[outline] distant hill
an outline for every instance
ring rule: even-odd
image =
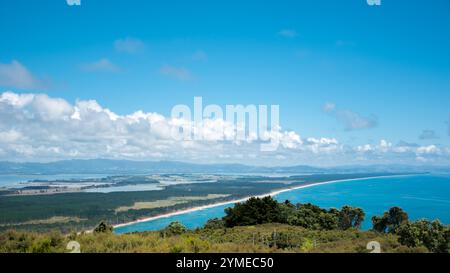
[[[212,173],[237,173],[272,172],[275,170],[283,171],[283,169],[249,166],[238,164],[196,164],[173,161],[141,161],[119,160],[97,159],[91,160],[68,160],[45,163],[27,163],[5,162],[0,162],[0,173],[5,174],[45,174],[68,173],[106,173],[110,174],[121,173]],[[306,167],[301,170],[308,173],[314,172],[316,173],[322,171],[320,168]]]
[[[98,159],[90,160],[67,160],[44,163],[36,163],[28,162],[24,163],[10,162],[0,162],[0,174],[56,174],[85,173],[94,174],[98,173],[115,174],[122,174],[131,173],[135,174],[144,173],[234,173],[240,174],[247,173],[299,173],[303,174],[314,173],[357,173],[380,172],[450,172],[450,167],[420,166],[391,165],[351,166],[346,166],[325,168],[302,165],[294,166],[273,167],[251,166],[240,164],[197,164],[173,161],[141,161]]]

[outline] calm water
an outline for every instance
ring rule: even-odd
[[[346,204],[363,208],[366,213],[366,219],[363,224],[364,229],[371,229],[371,216],[380,215],[392,206],[399,206],[406,210],[411,219],[425,218],[430,219],[438,219],[445,223],[450,225],[450,175],[425,175],[423,176],[415,176],[348,181],[331,184],[319,185],[313,187],[295,190],[279,194],[274,198],[280,201],[289,200],[294,203],[305,203],[310,202],[325,208],[335,207],[339,208]],[[115,233],[122,233],[138,231],[158,230],[163,228],[173,221],[179,221],[189,228],[201,227],[209,219],[223,216],[225,208],[231,205],[225,205],[216,207],[141,223],[115,229]]]

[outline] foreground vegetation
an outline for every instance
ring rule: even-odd
[[[108,232],[95,233],[65,236],[58,232],[43,233],[11,231],[0,234],[0,252],[21,252],[25,253],[70,252],[66,247],[70,240],[76,240],[81,246],[80,250],[84,253],[135,253],[139,252],[176,253],[185,252],[194,253],[217,252],[269,253],[276,252],[369,252],[366,248],[367,243],[371,241],[379,241],[383,252],[429,252],[425,247],[408,247],[398,243],[398,237],[394,235],[385,235],[374,232],[362,232],[353,230],[341,231],[324,231],[312,230],[281,224],[263,224],[265,225],[250,226],[221,229],[200,229],[192,231],[188,231],[175,235],[163,235],[159,232],[148,232],[119,235]]]
[[[450,248],[450,227],[436,221],[432,222],[425,220],[410,222],[406,213],[400,208],[394,207],[381,216],[372,217],[373,229],[369,231],[360,231],[359,227],[365,215],[361,209],[346,206],[339,210],[335,209],[326,210],[310,204],[300,204],[294,205],[288,202],[279,203],[269,197],[260,199],[254,198],[226,210],[226,215],[221,219],[210,219],[203,228],[188,230],[180,223],[174,222],[161,231],[116,235],[109,224],[102,222],[90,233],[75,233],[64,235],[57,231],[44,233],[12,231],[0,233],[0,252],[69,252],[66,245],[71,241],[76,241],[80,244],[81,252],[152,252],[173,253],[188,252],[193,253],[216,252],[255,252],[260,253],[283,252],[315,253],[322,252],[371,252],[367,248],[367,244],[372,241],[380,243],[381,251],[394,253],[429,252],[439,252],[448,253]]]

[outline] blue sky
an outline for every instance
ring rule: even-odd
[[[121,116],[139,111],[155,112],[167,117],[175,104],[193,104],[193,96],[202,96],[205,104],[280,104],[280,119],[283,130],[294,131],[302,137],[337,139],[340,144],[357,148],[362,145],[381,146],[380,141],[385,140],[395,146],[405,142],[418,147],[436,146],[442,151],[449,147],[450,63],[450,3],[446,0],[423,1],[383,0],[381,6],[368,6],[365,0],[339,1],[252,1],[97,1],[81,0],[81,6],[68,6],[64,0],[30,1],[2,1],[0,12],[0,92],[10,91],[16,94],[46,94],[50,98],[61,98],[72,105],[81,100],[91,100]],[[5,159],[35,160],[39,152],[23,157],[9,145],[3,147]],[[9,69],[17,72],[19,66],[32,79],[25,84],[8,74]],[[413,163],[425,158],[414,153],[406,162]],[[395,161],[395,157],[382,158],[378,154],[373,162]],[[4,124],[2,131],[19,131],[19,127]],[[354,163],[356,156],[346,155],[343,163]],[[342,163],[338,158],[328,157],[328,164]],[[434,163],[448,162],[441,153]],[[294,157],[290,163],[306,163],[304,159]],[[327,103],[334,106],[332,112],[323,110]],[[351,126],[356,119],[361,126]],[[144,159],[153,159],[147,154]]]

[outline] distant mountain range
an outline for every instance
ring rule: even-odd
[[[90,160],[67,160],[45,163],[28,163],[6,162],[0,162],[0,174],[66,174],[77,173],[100,174],[132,174],[155,173],[232,173],[240,174],[249,173],[292,173],[296,174],[321,173],[356,173],[379,172],[441,172],[450,173],[450,166],[439,167],[435,166],[418,166],[396,165],[345,166],[325,168],[308,166],[303,165],[284,167],[272,167],[250,166],[239,164],[197,164],[173,161],[140,161],[120,160],[98,159]]]

